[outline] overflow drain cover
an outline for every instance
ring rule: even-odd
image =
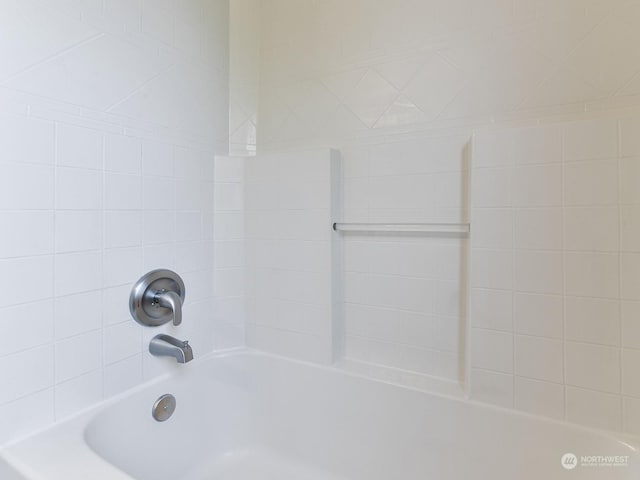
[[[171,417],[175,410],[176,406],[176,400],[174,396],[170,394],[164,394],[157,399],[153,406],[152,415],[155,420],[159,422],[163,422],[167,420]]]

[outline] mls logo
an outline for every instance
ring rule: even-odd
[[[571,470],[577,467],[577,456],[571,453],[566,453],[561,457],[561,461],[562,467],[566,469],[567,470]]]

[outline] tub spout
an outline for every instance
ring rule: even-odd
[[[168,335],[163,334],[159,334],[152,339],[149,346],[149,352],[155,356],[170,356],[175,357],[178,363],[186,363],[193,360],[193,352],[191,347],[188,342],[180,340]]]

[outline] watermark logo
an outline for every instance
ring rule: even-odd
[[[561,458],[561,464],[564,469],[568,470],[572,470],[579,466],[581,467],[624,467],[628,466],[629,456],[619,455],[584,455],[579,457],[572,453],[565,453]]]
[[[571,453],[565,453],[561,458],[561,466],[567,470],[572,470],[576,468],[578,463],[578,460],[576,455]]]

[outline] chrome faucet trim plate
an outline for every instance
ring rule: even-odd
[[[164,269],[158,269],[148,273],[138,280],[131,291],[129,304],[131,313],[134,319],[139,323],[146,326],[158,326],[171,321],[176,327],[182,323],[182,306],[185,296],[185,287],[184,283],[178,274],[172,271]]]

